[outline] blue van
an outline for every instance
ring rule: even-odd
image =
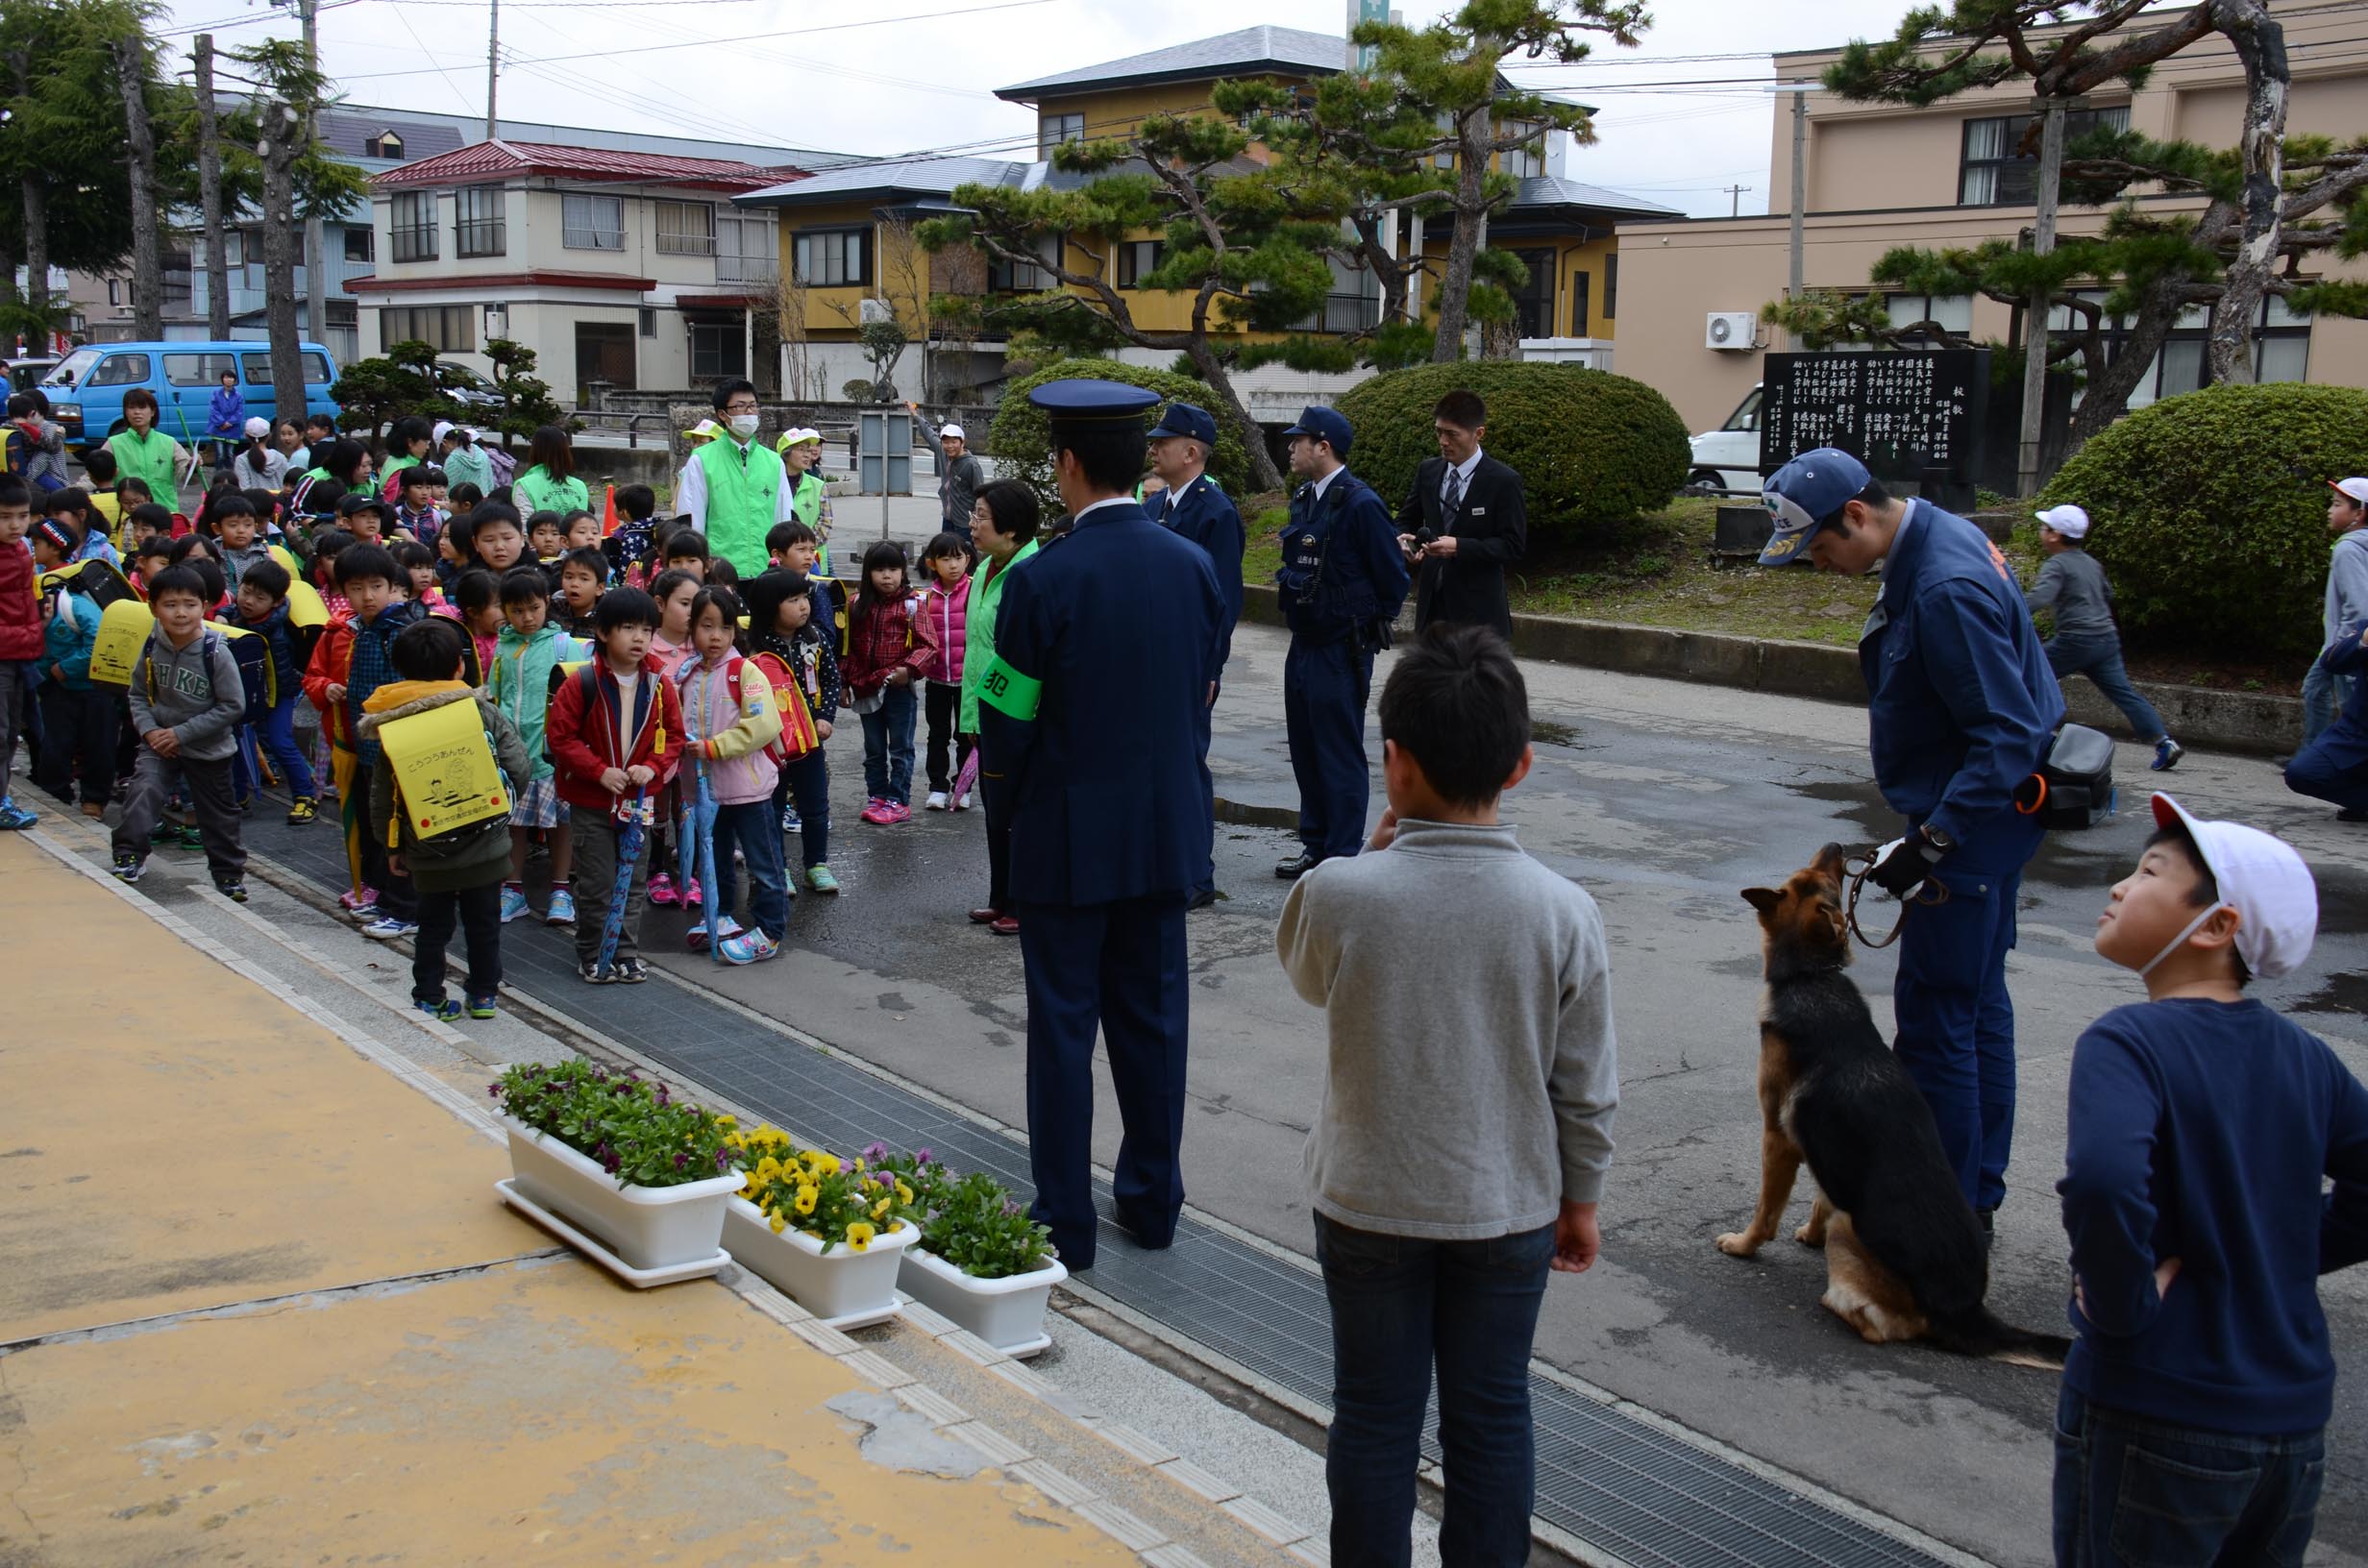
[[[133,387],[146,387],[158,400],[160,429],[190,449],[207,437],[208,407],[225,371],[237,373],[248,417],[277,418],[268,344],[251,341],[95,343],[73,350],[39,383],[69,444],[87,449],[127,428],[122,416],[122,396]],[[324,345],[303,343],[307,404],[300,415],[337,413],[329,390],[338,374]]]

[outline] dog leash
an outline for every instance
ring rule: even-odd
[[[1867,948],[1880,950],[1898,941],[1910,909],[1915,906],[1936,907],[1949,901],[1949,890],[1936,879],[1928,876],[1902,899],[1899,915],[1887,935],[1878,942],[1867,936],[1859,920],[1858,908],[1861,892],[1883,850],[1880,846],[1862,856],[1844,861],[1844,872],[1849,884],[1846,902],[1846,920],[1851,933]]]

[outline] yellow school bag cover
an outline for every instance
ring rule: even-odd
[[[511,801],[475,700],[463,698],[434,708],[379,724],[376,735],[393,767],[402,807],[416,837],[426,839],[508,814]]]

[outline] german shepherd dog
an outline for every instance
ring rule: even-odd
[[[1780,889],[1749,888],[1740,894],[1759,912],[1767,986],[1762,1017],[1758,1090],[1764,1116],[1761,1192],[1748,1228],[1717,1237],[1715,1245],[1732,1257],[1749,1257],[1773,1237],[1804,1160],[1818,1188],[1810,1218],[1794,1239],[1827,1252],[1828,1286],[1820,1302],[1871,1344],[1923,1338],[1947,1351],[2060,1367],[2069,1340],[2012,1328],[1985,1307],[1988,1264],[1978,1221],[1945,1158],[1932,1113],[1905,1068],[1878,1032],[1862,992],[1843,971],[1852,958],[1840,887],[1845,859],[1831,843]]]

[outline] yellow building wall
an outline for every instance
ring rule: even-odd
[[[1510,251],[1532,251],[1551,248],[1556,251],[1556,293],[1547,336],[1589,336],[1611,342],[1616,336],[1615,318],[1606,314],[1608,264],[1618,252],[1617,236],[1596,235],[1584,240],[1539,235],[1499,236],[1492,240],[1492,246]],[[1438,277],[1443,270],[1449,246],[1443,223],[1437,239],[1426,227],[1424,254],[1434,264],[1433,278],[1423,286],[1426,309],[1435,298]],[[1585,332],[1575,331],[1571,317],[1574,279],[1583,274],[1589,279],[1589,321]]]

